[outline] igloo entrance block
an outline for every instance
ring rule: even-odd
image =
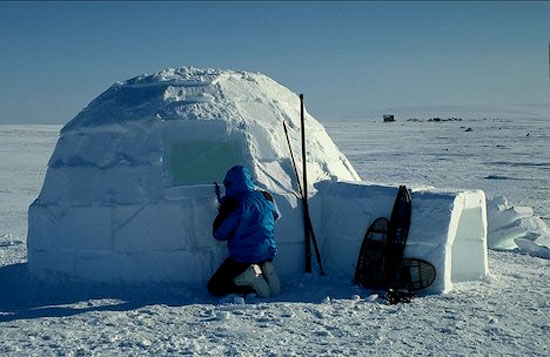
[[[433,264],[437,272],[436,282],[424,292],[429,293],[438,293],[451,291],[453,282],[482,279],[488,274],[486,205],[483,190],[441,190],[429,188],[412,189],[412,213],[410,230],[404,257],[423,259]],[[318,218],[323,246],[322,252],[326,259],[327,270],[345,275],[352,279],[359,250],[365,233],[372,221],[378,217],[390,217],[391,212],[397,191],[396,187],[384,186],[358,182],[336,182],[324,181],[316,184],[318,192],[313,202],[322,208]]]

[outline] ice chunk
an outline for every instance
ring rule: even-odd
[[[515,242],[520,249],[524,252],[532,256],[548,259],[550,259],[550,248],[546,246],[538,244],[530,240],[519,238],[515,238]]]
[[[490,201],[487,205],[488,211],[488,225],[489,229],[488,240],[489,249],[502,250],[511,250],[518,249],[517,238],[527,239],[532,241],[549,234],[547,225],[541,218],[534,215],[533,210],[529,207],[524,207],[510,206],[506,198],[499,196]],[[524,248],[528,245],[523,244]]]
[[[377,294],[373,294],[369,296],[365,299],[367,302],[371,302],[371,303],[376,301],[379,297],[379,295]]]

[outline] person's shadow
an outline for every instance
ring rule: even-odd
[[[44,317],[62,317],[75,315],[92,311],[124,311],[136,309],[147,305],[162,304],[177,306],[195,303],[212,303],[217,300],[210,296],[204,288],[190,288],[181,284],[111,285],[73,281],[66,278],[60,277],[48,282],[41,281],[30,274],[26,262],[0,267],[0,323],[23,319],[32,319]]]

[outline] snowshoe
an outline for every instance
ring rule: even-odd
[[[411,218],[411,197],[406,186],[399,186],[398,193],[392,211],[388,225],[387,235],[388,235],[384,253],[385,259],[385,267],[387,282],[389,287],[393,287],[393,279],[402,263],[403,259],[403,255],[405,248],[408,235]]]
[[[385,288],[386,275],[385,273],[384,254],[387,241],[388,220],[382,217],[375,220],[370,226],[365,234],[358,259],[354,279],[354,283],[369,289]]]
[[[435,281],[436,275],[435,267],[430,263],[421,259],[409,258],[404,258],[398,268],[394,272],[392,279],[393,282],[392,287],[396,289],[405,289],[411,291],[416,291],[421,290],[431,285]]]
[[[386,295],[386,297],[388,301],[391,305],[402,303],[409,303],[415,297],[412,293],[405,289],[388,289]]]

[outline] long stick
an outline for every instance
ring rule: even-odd
[[[296,163],[293,152],[289,137],[288,130],[286,124],[286,123],[283,119],[283,125],[284,131],[289,149],[292,163],[295,175],[297,182],[298,189],[300,197],[301,199],[303,196],[302,188],[301,184],[296,165]]]
[[[299,94],[300,102],[300,107],[301,129],[302,153],[302,181],[303,179],[302,188],[302,198],[304,221],[305,250],[306,257],[305,268],[305,272],[311,272],[311,240],[310,231],[308,226],[309,216],[308,198],[307,175],[306,148],[305,134],[304,105],[303,98],[303,94]]]
[[[305,126],[304,109],[304,98],[303,94],[300,94],[301,122],[302,150],[303,174],[302,198],[304,213],[304,229],[306,240],[306,272],[311,272],[311,240],[313,242],[316,258],[319,265],[321,275],[325,275],[321,262],[321,258],[311,220],[309,212],[308,197],[307,167],[306,152]]]
[[[314,250],[317,262],[318,262],[319,266],[320,275],[324,277],[325,274],[322,263],[319,249],[317,243],[316,237],[314,232],[313,227],[309,213],[309,209],[308,208],[307,220],[310,233],[311,237],[311,240],[313,243]]]
[[[302,186],[301,184],[296,165],[296,163],[293,152],[289,137],[287,126],[285,121],[283,121],[283,126],[287,142],[289,149],[293,167],[297,182],[298,189],[301,199],[303,196]],[[312,223],[309,215],[304,220],[304,224],[308,227],[310,234],[313,239],[314,247],[317,261],[319,265],[320,275],[326,275],[323,268],[320,254],[315,237],[315,233],[314,232]]]

